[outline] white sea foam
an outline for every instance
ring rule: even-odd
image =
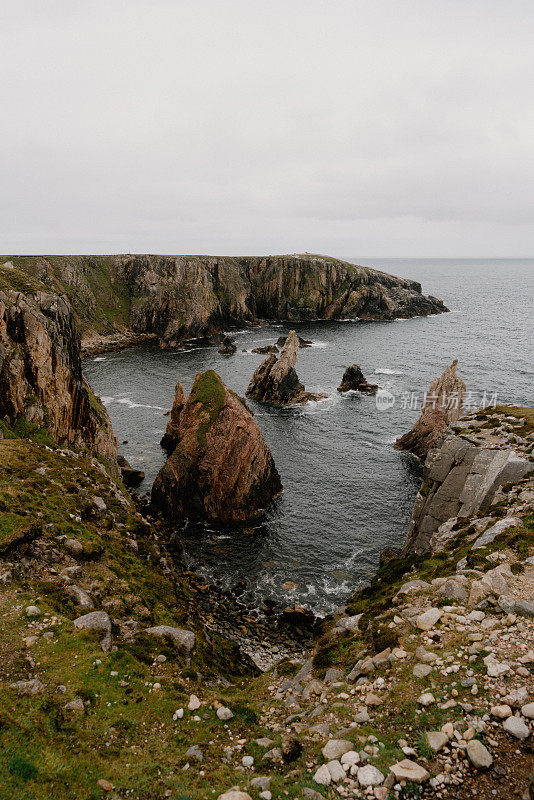
[[[124,405],[131,409],[136,408],[145,408],[158,410],[163,411],[169,410],[162,407],[154,405],[147,404],[137,403],[133,401],[129,398],[121,398],[114,401],[119,404]]]
[[[106,361],[107,359],[106,357],[102,356],[98,356],[93,359],[94,362],[99,362]]]
[[[397,375],[401,375],[405,373],[401,372],[403,371],[386,368],[379,368],[374,370],[375,374]]]
[[[114,402],[115,398],[110,396],[103,396],[100,398],[102,403],[106,406]]]
[[[316,348],[323,349],[328,347],[330,345],[326,342],[320,341],[316,341],[311,343],[310,347],[312,348]]]

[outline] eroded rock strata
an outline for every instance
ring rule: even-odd
[[[170,518],[199,517],[225,523],[255,519],[283,488],[271,454],[256,423],[241,399],[228,389],[213,369],[196,376],[192,391],[180,412],[175,432],[175,446],[169,458],[157,476],[152,491],[152,503]]]
[[[187,337],[207,335],[262,319],[302,320],[351,318],[374,319],[391,319],[441,313],[448,310],[440,299],[422,295],[420,283],[328,257],[305,254],[261,257],[233,257],[133,255],[102,256],[0,257],[0,286],[25,287],[37,283],[45,291],[68,292],[86,345],[94,351],[110,337],[112,343],[119,341],[135,341],[135,337],[156,336],[163,347],[173,347]]]
[[[258,401],[275,405],[281,405],[302,404],[327,397],[325,394],[307,392],[299,379],[295,369],[296,362],[300,345],[295,331],[291,331],[288,336],[278,358],[272,352],[255,371],[247,390],[246,395]]]
[[[458,361],[454,360],[444,371],[441,376],[433,379],[424,400],[420,417],[409,432],[398,439],[395,443],[395,448],[401,450],[407,450],[424,459],[434,443],[437,442],[447,427],[451,425],[462,416],[466,385],[456,373]]]
[[[179,433],[179,426],[181,413],[186,402],[186,395],[182,384],[178,381],[175,387],[175,394],[169,420],[166,427],[166,430],[161,440],[161,446],[170,453],[174,448],[177,442]]]
[[[24,433],[41,431],[50,436],[55,443],[89,451],[113,463],[117,455],[117,441],[105,408],[95,396],[82,374],[79,336],[70,306],[65,298],[40,292],[32,296],[8,290],[0,293],[0,418],[8,428]]]
[[[477,515],[484,516],[492,504],[496,503],[504,486],[517,483],[534,471],[533,446],[529,431],[524,439],[519,432],[527,428],[527,410],[520,416],[514,407],[502,406],[495,410],[489,409],[465,417],[452,429],[447,430],[429,452],[425,461],[421,488],[417,496],[408,533],[404,547],[403,554],[440,551],[450,539],[454,538],[463,521]]]

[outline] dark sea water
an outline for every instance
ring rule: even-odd
[[[413,457],[393,450],[394,439],[411,427],[418,414],[413,401],[420,400],[429,383],[454,357],[459,359],[459,373],[467,383],[469,401],[478,406],[485,399],[532,405],[534,260],[493,260],[351,259],[360,263],[421,281],[424,293],[441,297],[451,310],[449,314],[391,322],[319,322],[296,326],[300,335],[313,340],[314,346],[300,351],[296,370],[308,390],[328,393],[328,399],[302,408],[273,409],[254,404],[255,417],[274,456],[285,490],[261,525],[241,530],[220,532],[207,528],[189,528],[185,535],[185,556],[190,566],[229,587],[244,577],[254,597],[270,597],[284,603],[305,603],[322,614],[341,604],[356,587],[370,578],[377,567],[381,547],[402,545],[420,479],[420,467]],[[254,370],[265,356],[249,353],[253,347],[272,343],[290,328],[283,323],[237,334],[238,353],[230,357],[219,356],[216,346],[201,347],[192,342],[190,351],[161,351],[155,347],[138,347],[85,360],[85,374],[106,405],[121,444],[120,451],[147,475],[140,491],[147,491],[166,456],[159,446],[177,379],[189,390],[196,372],[214,368],[230,388],[243,395]],[[346,366],[359,362],[368,381],[377,383],[395,397],[394,406],[378,411],[374,397],[355,394],[340,396],[336,390]],[[284,588],[284,582],[296,583],[298,588]]]

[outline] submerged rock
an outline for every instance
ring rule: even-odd
[[[270,354],[255,371],[247,390],[247,395],[259,401],[276,405],[303,404],[309,401],[324,398],[326,394],[314,394],[306,391],[304,386],[300,382],[295,369],[295,365],[299,348],[299,342],[295,331],[291,331],[278,359],[274,354]]]
[[[256,423],[241,398],[227,388],[220,378],[212,369],[196,376],[191,392],[181,411],[175,431],[177,445],[156,478],[152,491],[152,502],[171,518],[197,517],[225,523],[255,519],[283,488],[271,454]]]
[[[170,453],[174,448],[177,442],[180,418],[181,413],[186,401],[185,391],[181,383],[177,382],[175,389],[175,394],[172,409],[170,414],[170,418],[167,424],[165,433],[162,438],[160,443],[162,447]]]
[[[352,390],[355,391],[359,391],[363,393],[372,394],[376,393],[379,387],[378,385],[369,384],[364,377],[361,369],[356,363],[346,369],[343,375],[342,382],[336,391],[343,392]]]
[[[466,387],[464,382],[456,373],[458,361],[454,360],[444,371],[440,378],[434,378],[426,395],[422,408],[421,416],[414,425],[411,431],[399,438],[395,443],[395,449],[408,450],[424,460],[428,452],[448,427],[458,420],[462,415]]]

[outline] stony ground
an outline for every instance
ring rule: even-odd
[[[159,532],[136,511],[122,485],[110,479],[100,464],[85,456],[19,439],[1,442],[0,491],[0,796],[14,798],[149,798],[249,800],[337,798],[466,798],[532,799],[534,709],[534,480],[508,487],[485,514],[458,524],[443,553],[384,564],[370,587],[356,594],[342,612],[322,624],[316,644],[306,653],[282,636],[277,665],[260,674],[231,642],[215,634],[224,632],[224,612],[252,654],[265,635],[264,620],[239,621],[232,598],[218,604],[198,579],[181,574],[162,545]],[[273,649],[265,646],[257,651],[265,665]]]

